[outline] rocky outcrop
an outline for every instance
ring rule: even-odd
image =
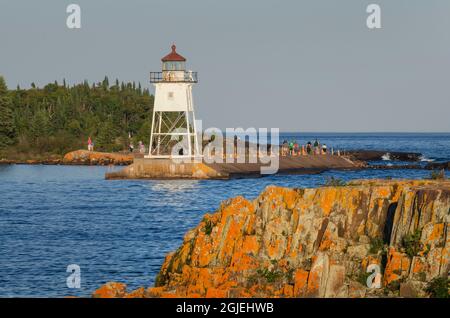
[[[62,159],[57,155],[52,155],[46,158],[32,159],[18,159],[20,160],[14,159],[15,160],[9,159],[0,159],[0,165],[4,164],[7,165],[17,164],[36,165],[58,165],[62,163]]]
[[[450,161],[446,162],[436,162],[428,163],[425,167],[425,169],[430,170],[450,170]]]
[[[396,152],[381,150],[349,150],[344,153],[354,160],[369,161],[377,161],[389,158],[389,160],[408,161],[419,161],[422,155],[421,153],[407,152],[402,152],[394,151]]]
[[[362,297],[429,296],[428,283],[439,277],[446,279],[450,268],[450,239],[448,223],[450,216],[450,181],[419,180],[415,181],[372,180],[368,181],[355,181],[345,186],[304,189],[269,187],[256,199],[252,201],[239,197],[224,201],[216,213],[206,215],[198,226],[185,235],[184,241],[177,251],[167,256],[156,279],[155,287],[127,293],[124,285],[120,285],[120,291],[110,291],[111,284],[96,291],[95,296],[129,297],[133,295],[140,297]]]
[[[15,163],[13,160],[9,160],[9,159],[2,158],[1,160],[0,158],[0,165],[3,164],[7,165]]]
[[[67,153],[64,157],[62,163],[68,165],[72,164],[75,165],[130,165],[133,161],[133,155],[128,154],[116,153],[111,153],[99,152],[83,150],[78,150]]]

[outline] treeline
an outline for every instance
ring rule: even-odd
[[[65,83],[53,82],[40,89],[33,83],[30,89],[22,89],[18,87],[14,90],[7,89],[4,79],[0,76],[0,151],[3,157],[19,157],[34,155],[62,155],[69,151],[86,147],[88,137],[91,136],[96,150],[107,151],[118,151],[128,148],[130,133],[135,144],[140,140],[148,145],[153,103],[154,99],[147,89],[142,89],[141,84],[118,82],[110,83],[107,77],[101,82],[90,84],[86,81],[80,84],[69,86]]]

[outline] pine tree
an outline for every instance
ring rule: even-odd
[[[14,143],[15,139],[15,130],[13,114],[12,109],[12,101],[9,96],[6,84],[3,77],[0,76],[0,148],[3,148]]]
[[[102,83],[102,86],[106,91],[109,87],[109,80],[107,76],[106,75]]]
[[[114,140],[118,133],[111,119],[112,118],[109,118],[100,125],[98,134],[96,142],[96,146],[97,146],[99,150],[107,151],[111,151],[114,150]]]
[[[42,109],[37,111],[31,121],[30,126],[30,136],[33,141],[35,141],[39,139],[40,138],[45,138],[49,137],[50,133],[50,121],[47,112]]]

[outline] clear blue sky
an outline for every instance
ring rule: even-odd
[[[121,80],[141,82],[144,87],[149,87],[148,72],[160,70],[160,58],[169,52],[171,43],[175,42],[180,53],[188,59],[188,68],[199,72],[199,82],[194,91],[197,117],[204,120],[204,126],[231,127],[277,127],[285,131],[450,131],[450,0],[317,0],[301,1],[229,0],[225,1],[199,0],[123,0],[41,0],[37,1],[0,0],[0,74],[4,75],[9,86],[13,88],[18,84],[27,88],[32,81],[41,86],[55,80],[76,83],[84,80],[101,81],[106,74],[112,81],[117,77]],[[80,4],[82,11],[82,29],[69,31],[66,26],[66,6],[71,3]],[[369,30],[366,26],[366,8],[369,3],[378,3],[382,9],[382,30]]]

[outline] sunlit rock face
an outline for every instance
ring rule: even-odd
[[[225,201],[214,214],[207,214],[198,226],[186,234],[183,243],[177,251],[167,256],[157,278],[155,287],[127,293],[121,289],[120,293],[108,291],[108,295],[151,297],[365,297],[428,296],[426,291],[427,283],[437,277],[447,277],[449,269],[449,246],[450,181],[429,181],[368,180],[352,182],[346,186],[324,187],[312,189],[294,189],[269,186],[254,202],[238,197]],[[370,278],[366,268],[370,265],[379,269],[380,274]],[[369,289],[367,280],[372,283]]]
[[[62,162],[68,165],[72,164],[77,165],[130,165],[133,161],[133,155],[129,154],[100,152],[83,150],[77,150],[68,153],[65,155]]]

